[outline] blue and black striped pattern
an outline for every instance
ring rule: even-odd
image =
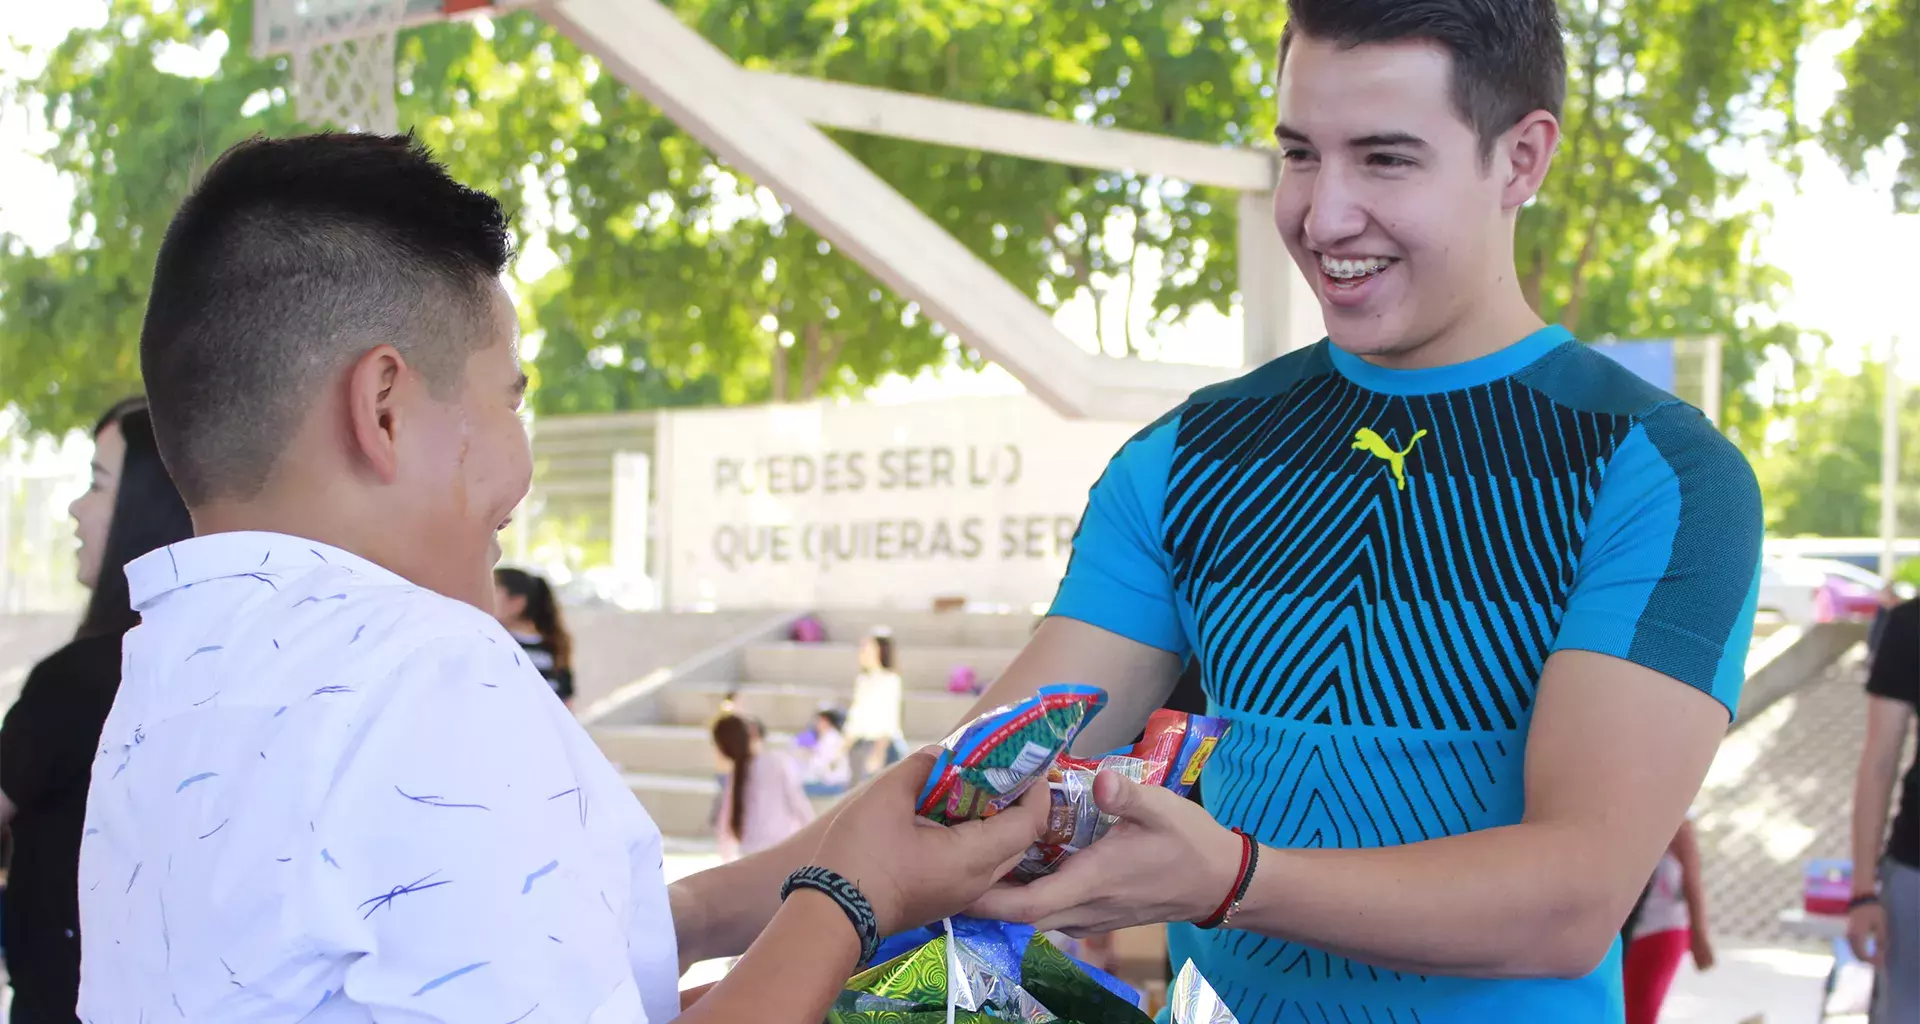
[[[1626,416],[1572,410],[1511,379],[1438,395],[1378,395],[1330,372],[1301,380],[1284,393],[1195,404],[1181,417],[1167,494],[1165,526],[1177,593],[1193,610],[1196,647],[1212,697],[1233,710],[1290,721],[1450,730],[1513,730],[1523,724],[1579,561],[1580,546],[1602,472],[1631,422]],[[1350,443],[1358,427],[1370,428],[1397,448],[1420,429],[1428,432],[1406,456],[1407,489],[1399,490],[1386,462]]]

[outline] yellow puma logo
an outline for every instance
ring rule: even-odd
[[[1369,428],[1361,428],[1355,435],[1352,450],[1364,450],[1375,456],[1388,462],[1399,490],[1404,490],[1406,486],[1404,467],[1405,459],[1418,441],[1428,433],[1425,429],[1416,430],[1405,449],[1396,451],[1376,432]]]

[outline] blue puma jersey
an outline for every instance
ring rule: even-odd
[[[1759,489],[1745,458],[1700,414],[1554,327],[1470,363],[1411,372],[1381,369],[1323,342],[1200,393],[1124,445],[1093,490],[1053,612],[1198,661],[1211,708],[1234,723],[1205,772],[1204,795],[1212,815],[1276,848],[1361,848],[1410,843],[1519,822],[1529,721],[1541,669],[1554,650],[1583,649],[1630,660],[1736,707],[1757,593],[1762,527]],[[1622,1018],[1618,948],[1592,976],[1572,980],[1482,980],[1404,975],[1255,933],[1171,927],[1174,966],[1193,960],[1245,1024],[1435,1024],[1494,1021],[1613,1022]]]

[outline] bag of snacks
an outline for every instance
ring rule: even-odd
[[[1017,801],[1032,783],[1042,778],[1087,723],[1106,705],[1106,693],[1097,687],[1069,684],[1042,687],[1033,697],[989,711],[949,735],[922,792],[917,813],[942,825],[988,817]]]
[[[1053,872],[1065,859],[1104,836],[1117,819],[1099,810],[1093,796],[1093,783],[1100,771],[1113,770],[1137,783],[1163,786],[1184,797],[1190,791],[1229,724],[1223,719],[1162,709],[1150,717],[1142,740],[1133,746],[1095,759],[1081,759],[1062,754],[1048,772],[1051,802],[1048,831],[1031,848],[1009,877],[1024,883]]]
[[[938,926],[905,951],[851,979],[827,1018],[827,1024],[935,1024],[949,1020],[978,1024],[1148,1024],[1150,1018],[1139,1009],[1139,993],[1065,954],[1028,926],[958,917]]]

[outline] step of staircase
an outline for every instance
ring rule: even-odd
[[[831,687],[784,684],[748,683],[744,684],[687,684],[669,688],[658,695],[663,719],[671,724],[704,726],[715,718],[728,692],[735,692],[742,712],[761,721],[771,733],[797,733],[808,727],[819,708],[828,706],[845,708],[851,697],[851,686]],[[903,703],[903,729],[909,737],[944,736],[974,704],[976,697],[938,692],[909,691]]]
[[[840,687],[849,685],[859,670],[857,643],[775,643],[750,646],[744,651],[744,677],[746,681]],[[1018,653],[1020,649],[947,646],[903,646],[897,649],[896,668],[909,690],[945,690],[950,672],[960,664],[973,668],[978,683],[984,687],[1000,676]]]
[[[713,834],[711,819],[719,792],[719,784],[716,775],[703,778],[678,775],[627,772],[623,777],[664,836],[683,841],[710,838]],[[823,813],[834,805],[840,797],[819,797],[811,800],[817,814]]]

